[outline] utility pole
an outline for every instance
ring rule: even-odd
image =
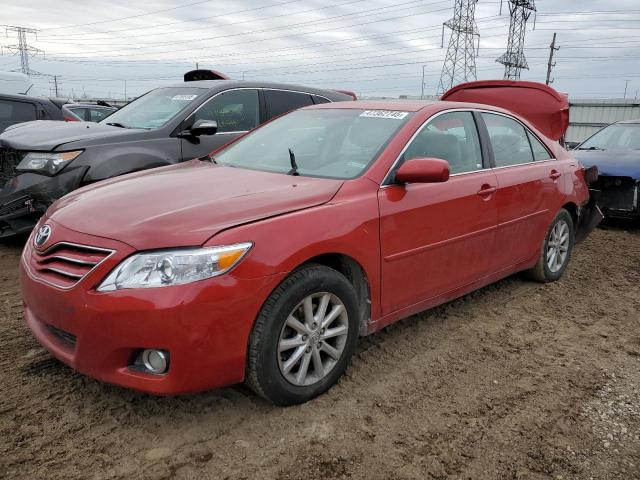
[[[55,97],[57,98],[59,97],[58,84],[58,80],[57,82],[58,76],[59,75],[53,75],[55,92]]]
[[[629,80],[625,80],[625,84],[624,97],[622,98],[626,99],[627,90],[628,86]]]
[[[553,60],[554,53],[561,48],[555,46],[556,38],[556,34],[554,31],[552,43],[550,45],[550,51],[548,65],[546,80],[546,85],[550,85],[554,81],[550,78],[552,69],[556,64]]]
[[[524,53],[524,44],[526,29],[526,24],[532,12],[536,12],[535,0],[509,0],[510,23],[507,50],[504,54],[497,58],[496,62],[503,64],[505,67],[504,79],[519,80],[522,69],[529,69]]]
[[[199,68],[199,64],[197,60],[195,63],[196,67],[196,70],[200,69]]]
[[[126,103],[127,100],[127,82],[128,81],[124,80],[124,98]]]
[[[480,35],[474,17],[477,0],[455,0],[453,17],[443,24],[441,46],[444,44],[444,26],[448,27],[451,32],[446,54],[436,94],[440,95],[455,85],[471,80],[477,80],[475,59],[478,52]],[[478,48],[475,45],[476,36],[478,40]]]
[[[8,36],[9,31],[16,32],[18,39],[18,44],[6,46],[7,48],[15,54],[19,54],[21,62],[21,72],[27,75],[37,75],[40,73],[31,69],[29,65],[29,57],[38,53],[43,53],[43,51],[27,44],[26,33],[37,34],[37,30],[18,26],[6,26],[6,35]]]
[[[421,90],[421,94],[420,98],[421,100],[424,99],[425,80],[425,69],[426,65],[423,65],[422,68],[422,77]]]

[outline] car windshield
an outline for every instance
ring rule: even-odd
[[[580,150],[608,150],[612,149],[633,150],[640,150],[640,123],[634,124],[616,124],[608,126],[597,133],[576,148]]]
[[[151,129],[162,127],[196,99],[207,91],[207,89],[192,87],[167,87],[153,90],[131,102],[115,112],[100,122],[126,128]]]
[[[413,115],[408,112],[380,110],[346,109],[311,109],[292,112],[256,130],[217,154],[215,160],[219,163],[230,166],[266,171],[314,177],[348,179],[357,177],[372,163],[398,130]]]

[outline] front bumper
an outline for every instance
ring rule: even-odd
[[[233,384],[243,381],[248,338],[254,321],[265,299],[281,280],[284,274],[250,279],[237,278],[230,274],[208,280],[180,286],[105,292],[97,292],[94,288],[121,260],[133,253],[133,249],[127,245],[101,239],[100,246],[118,251],[71,288],[63,289],[45,283],[34,274],[28,258],[33,254],[32,241],[27,242],[21,263],[21,285],[26,323],[41,344],[57,358],[79,372],[102,381],[154,394],[164,395],[194,392]],[[137,352],[145,348],[155,348],[169,351],[170,367],[165,375],[152,375],[135,368],[134,361]],[[74,238],[67,240],[78,243],[97,242],[76,233]],[[55,231],[62,230],[56,224]]]
[[[591,185],[590,184],[591,194],[598,198],[598,204],[605,216],[615,218],[624,218],[631,219],[640,218],[640,180],[627,177],[600,176],[597,182]]]
[[[39,219],[46,211],[49,206],[56,200],[79,187],[87,169],[86,167],[66,169],[54,176],[48,176],[32,173],[21,173],[9,179],[0,191],[0,238],[5,238],[31,231]]]

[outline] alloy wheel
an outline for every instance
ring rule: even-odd
[[[280,371],[288,382],[297,386],[307,386],[315,384],[327,376],[340,359],[345,348],[349,328],[347,311],[343,303],[336,295],[326,292],[320,292],[308,295],[289,314],[280,334],[277,353]]]
[[[567,258],[570,244],[570,231],[569,226],[565,220],[559,220],[551,230],[547,244],[546,260],[549,270],[553,273],[555,273],[562,269]]]

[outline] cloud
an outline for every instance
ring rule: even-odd
[[[26,0],[3,6],[2,23],[40,29],[37,35],[29,35],[28,42],[46,53],[30,59],[32,68],[48,75],[58,75],[62,94],[76,97],[81,95],[123,97],[126,79],[127,95],[138,95],[154,87],[181,81],[183,72],[197,65],[224,71],[235,77],[352,89],[362,95],[419,95],[424,64],[426,93],[435,93],[445,53],[448,34],[445,30],[445,48],[440,48],[442,24],[453,15],[453,0],[380,1],[375,0],[277,0],[225,0],[209,1],[183,0],[180,4],[167,0],[144,2],[87,0],[83,2]],[[549,41],[556,30],[561,50],[556,54],[555,87],[577,97],[621,97],[628,79],[628,94],[633,96],[640,85],[640,70],[635,66],[640,55],[640,12],[634,0],[559,2],[539,0],[535,31],[532,16],[526,36],[526,55],[531,70],[522,72],[522,79],[545,81]],[[509,15],[498,16],[498,3],[479,1],[475,15],[481,35],[480,56],[476,59],[478,78],[502,78],[503,67],[494,61],[506,49]],[[19,68],[19,59],[3,48],[0,70]],[[48,76],[35,77],[38,86],[48,94],[53,85]],[[16,38],[0,38],[0,45],[16,44]]]

